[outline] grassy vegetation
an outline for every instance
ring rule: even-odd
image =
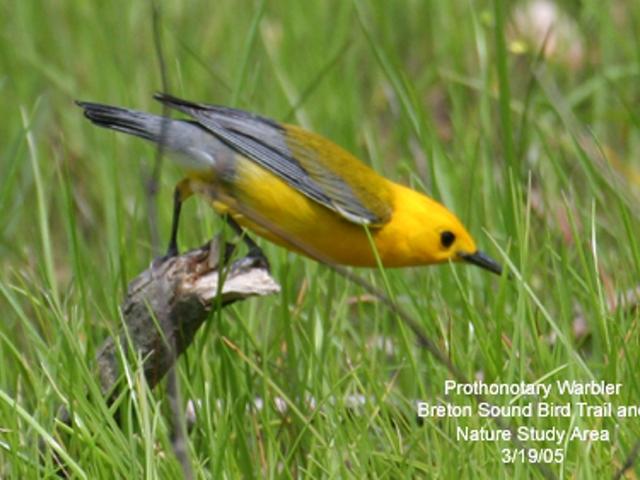
[[[338,142],[388,176],[431,193],[458,214],[486,251],[510,266],[512,281],[463,265],[356,273],[389,292],[468,378],[496,383],[604,380],[623,384],[621,394],[610,398],[614,405],[640,404],[638,294],[622,304],[623,296],[640,285],[640,114],[640,2],[566,1],[544,51],[544,33],[534,32],[535,16],[522,2],[480,1],[228,1],[162,2],[160,25],[170,91],[184,98],[237,106],[303,125]],[[148,390],[134,360],[130,365],[122,426],[117,426],[100,395],[91,366],[97,347],[120,327],[119,305],[128,282],[153,259],[145,190],[156,152],[142,141],[92,127],[72,100],[91,100],[159,112],[151,93],[162,89],[149,2],[23,2],[0,4],[0,313],[0,477],[21,479],[52,475],[53,465],[37,463],[39,438],[66,460],[78,478],[177,478],[181,469],[171,451],[165,390]],[[540,478],[541,471],[529,462],[501,463],[501,449],[515,446],[504,442],[466,442],[456,439],[456,426],[496,428],[494,421],[477,417],[416,420],[415,400],[475,405],[469,396],[443,397],[448,370],[417,345],[414,336],[393,311],[366,297],[366,292],[327,268],[264,243],[282,293],[277,297],[247,301],[214,316],[178,365],[183,397],[197,400],[197,421],[189,436],[189,452],[198,478]],[[576,441],[567,443],[565,461],[548,467],[557,477],[609,478],[622,466],[640,435],[640,418],[572,417],[566,418],[513,418],[513,424],[540,427],[608,429],[610,442]],[[199,246],[221,227],[205,201],[191,200],[185,206],[180,245]],[[169,237],[172,189],[181,173],[166,161],[158,200],[161,238]],[[65,442],[52,434],[57,407],[70,406],[78,425]],[[606,396],[563,396],[554,390],[548,401],[602,403]],[[525,399],[494,397],[495,404],[526,403]],[[557,448],[550,442],[533,442],[530,446]],[[278,398],[288,406],[284,413],[274,405]],[[266,408],[250,408],[259,396]],[[355,397],[366,400],[355,409],[350,403]]]

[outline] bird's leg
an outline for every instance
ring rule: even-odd
[[[225,214],[224,217],[227,224],[237,233],[248,248],[249,249],[248,256],[249,257],[257,261],[257,264],[270,272],[270,265],[268,260],[259,246],[229,214]]]
[[[167,252],[165,258],[173,257],[178,255],[177,233],[178,233],[179,218],[183,202],[193,194],[191,187],[189,178],[184,178],[175,186],[174,193],[173,212],[171,232]]]

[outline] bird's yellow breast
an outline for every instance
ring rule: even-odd
[[[364,228],[350,222],[331,210],[317,203],[290,186],[278,177],[249,160],[239,157],[233,182],[228,188],[228,195],[213,204],[215,209],[222,213],[229,213],[242,226],[273,242],[319,260],[351,265],[372,266],[376,264]]]

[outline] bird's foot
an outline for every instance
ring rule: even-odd
[[[158,257],[154,258],[152,262],[152,267],[156,268],[160,266],[169,260],[173,258],[178,256],[179,252],[177,246],[178,245],[170,245],[165,255]]]
[[[246,258],[253,260],[255,266],[262,269],[266,270],[267,272],[271,272],[270,264],[267,258],[259,247],[255,246],[250,248]]]

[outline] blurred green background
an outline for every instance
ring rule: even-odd
[[[640,161],[640,2],[614,1],[321,1],[158,1],[158,29],[170,92],[192,100],[235,106],[307,127],[345,147],[389,177],[430,193],[459,215],[483,248],[509,266],[512,281],[463,265],[358,273],[385,290],[412,315],[467,377],[498,383],[596,379],[624,384],[618,397],[552,397],[552,402],[640,403],[640,383],[637,376],[640,269]],[[151,2],[26,1],[0,3],[0,299],[0,475],[10,479],[52,475],[52,464],[38,465],[36,439],[52,429],[59,404],[71,405],[80,425],[61,446],[78,464],[74,474],[81,478],[174,478],[181,470],[171,451],[164,388],[148,391],[134,361],[129,369],[129,422],[118,428],[97,392],[90,362],[102,341],[120,327],[119,306],[129,281],[153,260],[146,189],[157,152],[143,141],[93,127],[73,102],[79,98],[161,113],[151,94],[163,89]],[[444,398],[442,384],[450,373],[422,349],[395,314],[358,287],[318,264],[263,243],[283,292],[277,297],[246,301],[213,317],[179,365],[183,397],[199,402],[187,449],[198,478],[453,478],[539,478],[544,473],[531,463],[502,464],[499,452],[512,444],[457,441],[456,426],[495,428],[494,422],[479,417],[415,421],[415,400],[474,404],[469,397]],[[611,442],[568,442],[564,462],[548,466],[557,477],[608,478],[621,468],[640,435],[639,418],[512,418],[515,425],[608,429]],[[182,247],[201,245],[221,227],[207,203],[196,199],[186,203],[180,237]],[[172,190],[181,172],[165,161],[157,201],[162,246],[169,236]],[[266,408],[250,408],[259,396]],[[281,401],[289,406],[285,413],[273,405]],[[524,400],[496,397],[496,403]]]

